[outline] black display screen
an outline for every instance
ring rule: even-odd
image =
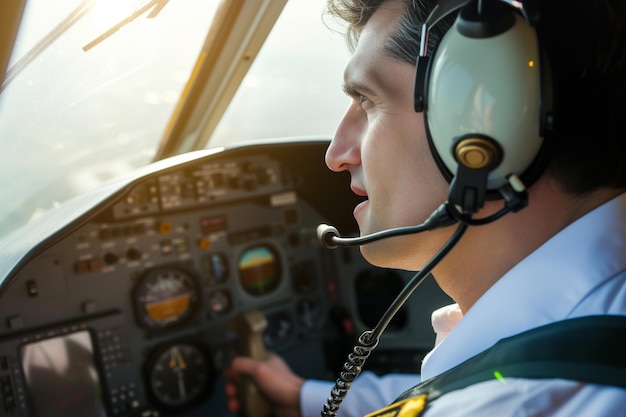
[[[101,383],[93,358],[93,346],[89,331],[85,330],[23,345],[20,350],[22,363],[33,416],[38,417],[106,417],[106,412],[103,404]]]

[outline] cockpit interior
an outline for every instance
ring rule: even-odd
[[[323,161],[339,112],[323,127],[303,124],[293,115],[259,117],[244,106],[237,111],[227,108],[242,86],[264,81],[249,69],[272,37],[280,41],[271,59],[275,67],[286,65],[290,55],[279,47],[289,36],[272,32],[287,12],[312,19],[322,32],[330,32],[320,18],[324,2],[304,0],[212,0],[201,6],[178,1],[119,1],[120,12],[106,1],[71,1],[52,7],[53,2],[32,0],[3,2],[0,6],[2,74],[4,78],[0,95],[0,141],[3,151],[0,221],[0,417],[231,416],[226,407],[223,370],[235,354],[262,356],[267,350],[279,353],[297,373],[308,378],[335,380],[359,333],[371,329],[415,272],[377,268],[367,263],[356,248],[325,249],[318,240],[316,226],[329,223],[346,235],[359,235],[352,211],[360,199],[349,191],[349,174],[331,172]],[[429,277],[394,318],[365,366],[376,373],[418,372],[421,360],[435,342],[429,313],[450,301]],[[122,79],[143,85],[160,82],[155,72],[164,50],[178,49],[176,42],[192,44],[187,70],[174,69],[178,93],[169,86],[158,94],[151,85],[141,94],[123,88]],[[300,107],[300,99],[262,94],[262,107]],[[113,23],[84,35],[99,7],[109,10]],[[176,39],[177,22],[187,19],[191,36]],[[298,128],[287,136],[279,128],[290,123]],[[339,93],[339,108],[344,106],[338,81],[329,85]],[[232,126],[218,127],[225,114],[230,116]],[[269,88],[280,86],[279,71]],[[345,48],[342,38],[335,36],[337,48]],[[267,133],[258,121],[278,130]],[[238,133],[231,128],[239,126],[250,133]],[[78,76],[83,70],[92,71],[86,78]],[[165,24],[154,29],[142,25]],[[133,104],[138,95],[143,106]]]

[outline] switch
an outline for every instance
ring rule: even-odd
[[[26,284],[27,288],[27,292],[30,298],[31,297],[35,297],[39,294],[39,290],[36,281],[32,280],[28,280]]]

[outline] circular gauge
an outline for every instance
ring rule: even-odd
[[[197,402],[207,394],[214,377],[212,368],[206,354],[195,345],[186,343],[177,343],[163,349],[159,349],[148,364],[147,376],[150,393],[159,404],[170,409],[180,409]]]
[[[316,299],[310,298],[304,298],[299,300],[296,306],[296,312],[299,322],[303,325],[308,328],[315,328],[318,324],[322,317],[322,311],[320,303]]]
[[[227,290],[218,290],[211,293],[208,298],[209,302],[210,309],[216,314],[221,314],[226,313],[230,311],[232,307],[232,302],[230,294]]]
[[[200,300],[197,280],[184,271],[174,268],[161,268],[149,271],[142,277],[134,292],[136,309],[140,323],[151,329],[161,330],[171,328],[185,323],[192,318],[198,307]]]
[[[275,290],[280,283],[281,277],[279,261],[274,251],[266,246],[257,246],[247,249],[241,256],[238,263],[238,267],[241,283],[245,291],[252,295],[262,295],[267,294]]]
[[[267,326],[263,333],[263,342],[267,348],[273,348],[286,342],[290,338],[293,333],[294,328],[292,319],[290,314],[284,311],[276,313],[267,316]]]

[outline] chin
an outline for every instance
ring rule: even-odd
[[[386,268],[412,270],[416,270],[415,265],[415,250],[410,249],[414,247],[409,241],[410,237],[395,237],[371,243],[360,247],[361,255],[371,264],[378,267]]]
[[[439,251],[449,236],[449,232],[431,231],[425,234],[419,234],[389,238],[361,246],[360,249],[362,255],[369,263],[377,267],[417,271],[423,268],[428,261]]]

